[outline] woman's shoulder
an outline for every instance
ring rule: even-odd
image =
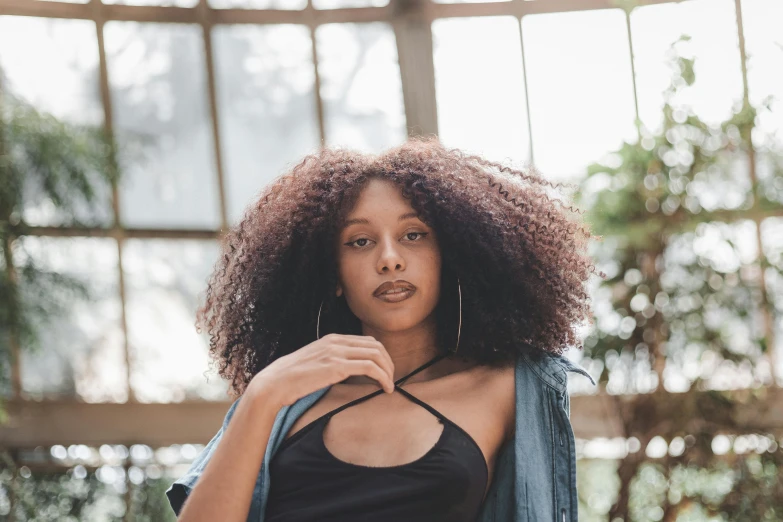
[[[488,408],[494,409],[499,417],[505,420],[504,430],[506,439],[513,436],[516,410],[515,375],[515,364],[499,366],[478,365],[470,369],[470,387],[473,393],[480,395],[481,401]]]
[[[469,378],[473,383],[476,388],[480,388],[486,387],[488,393],[495,393],[506,394],[509,392],[513,392],[514,388],[515,370],[514,365],[493,366],[485,365],[477,365],[467,371],[470,372]]]

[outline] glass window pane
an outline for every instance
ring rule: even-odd
[[[381,7],[389,4],[389,0],[313,0],[313,7],[317,9],[355,8],[360,7]]]
[[[307,0],[209,0],[210,6],[214,8],[236,8],[259,9],[301,10],[307,6]]]
[[[624,13],[617,8],[597,11],[531,15],[523,17],[522,27],[533,139],[533,159],[543,175],[550,179],[571,179],[585,175],[587,165],[602,158],[604,154],[620,147],[623,141],[633,141],[637,139],[630,58]]]
[[[95,25],[92,21],[9,16],[0,16],[0,67],[5,75],[3,89],[7,89],[28,101],[37,108],[70,122],[99,125],[103,123],[103,109],[99,93],[98,64],[99,60]]]
[[[514,163],[529,160],[529,139],[519,27],[515,17],[482,17],[435,20],[432,25],[434,61],[439,135],[445,145],[479,153],[489,158],[502,161],[509,157]]]
[[[637,90],[640,118],[646,127],[656,133],[660,132],[663,121],[663,91],[671,84],[671,74],[668,54],[671,44],[684,33],[692,38],[683,49],[685,56],[695,58],[694,71],[697,79],[693,86],[682,89],[674,104],[690,107],[696,115],[709,124],[716,124],[731,117],[733,105],[742,99],[743,89],[734,2],[730,0],[691,0],[687,2],[646,6],[633,9],[631,16],[631,31],[633,42]]]
[[[774,96],[770,110],[760,110],[756,123],[757,127],[753,133],[753,143],[758,148],[783,148],[783,76],[781,72],[783,66],[783,5],[779,0],[742,0],[742,14],[746,47],[748,84],[750,103],[759,110],[768,96]]]
[[[105,4],[118,4],[144,6],[163,6],[186,7],[193,7],[197,5],[199,0],[101,0]]]
[[[10,92],[23,103],[31,105],[38,110],[52,115],[63,122],[80,125],[99,126],[103,124],[103,108],[99,94],[97,37],[95,23],[88,21],[9,16],[0,16],[0,74],[3,78],[3,88]],[[72,221],[45,196],[36,176],[30,176],[25,182],[22,210],[24,220],[31,225],[48,226],[60,225]],[[75,204],[75,217],[84,222],[108,226],[112,218],[110,186],[95,175],[96,204],[91,208]],[[28,115],[27,119],[16,121],[19,125],[39,127]],[[14,142],[16,150],[29,150],[31,143]]]
[[[394,33],[387,23],[369,23],[365,24],[329,24],[318,27],[316,35],[321,88],[320,92],[324,105],[327,144],[331,146],[343,146],[374,153],[405,141],[407,133],[398,60]]]
[[[295,25],[234,25],[215,27],[213,31],[218,102],[229,216],[232,221],[238,220],[247,205],[260,190],[287,167],[318,147],[320,141],[317,121],[311,36],[308,27]]]
[[[18,269],[25,304],[39,338],[39,343],[34,351],[23,349],[20,363],[23,393],[29,397],[38,398],[58,396],[75,397],[88,402],[123,402],[127,400],[127,386],[124,341],[121,324],[121,308],[118,289],[118,270],[117,247],[114,239],[94,238],[58,238],[22,237],[14,247],[14,262]],[[88,296],[82,296],[65,283],[74,279],[87,288]],[[27,278],[22,267],[33,265],[38,270],[33,277]]]
[[[211,123],[209,114],[201,28],[195,25],[175,24],[143,24],[132,22],[108,22],[105,27],[105,40],[113,107],[114,125],[123,150],[124,174],[120,191],[121,215],[124,225],[143,227],[217,228],[219,224],[219,205]]]
[[[138,399],[143,402],[177,402],[187,399],[225,400],[227,383],[211,370],[208,354],[208,337],[206,333],[198,334],[194,326],[196,310],[206,288],[206,282],[218,253],[217,244],[213,241],[127,240],[123,249],[123,266],[126,278],[127,320],[131,361],[131,385]]]

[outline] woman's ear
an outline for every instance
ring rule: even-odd
[[[336,289],[336,296],[338,297],[342,295],[343,291],[341,286],[338,282]]]

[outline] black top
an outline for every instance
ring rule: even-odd
[[[483,500],[488,480],[488,467],[480,447],[468,433],[440,413],[399,386],[406,379],[448,355],[444,352],[395,382],[395,390],[434,414],[444,426],[440,437],[433,447],[417,460],[402,465],[380,467],[359,465],[340,460],[329,452],[323,443],[323,430],[331,417],[344,409],[382,393],[383,388],[350,402],[319,417],[283,441],[270,462],[270,488],[265,517],[265,522],[352,521],[390,521],[465,522],[475,520]]]

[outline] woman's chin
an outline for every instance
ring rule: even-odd
[[[388,333],[402,332],[410,330],[422,325],[425,322],[426,316],[418,317],[411,317],[408,312],[405,317],[400,317],[392,320],[391,318],[387,317],[380,321],[374,322],[373,327],[376,330]]]

